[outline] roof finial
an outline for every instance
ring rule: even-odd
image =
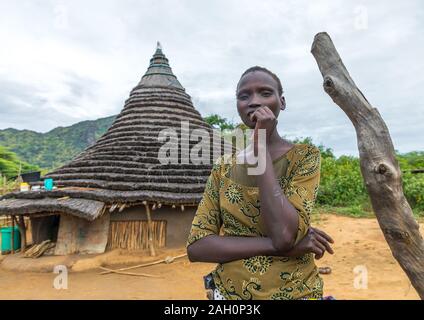
[[[178,81],[172,71],[168,60],[162,50],[161,42],[157,41],[157,47],[155,52],[150,60],[149,66],[146,72],[143,76],[138,85],[140,86],[151,87],[157,86],[162,87],[170,87],[182,90],[185,90]]]

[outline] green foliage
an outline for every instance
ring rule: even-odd
[[[422,151],[414,151],[403,154],[397,152],[396,154],[396,158],[402,170],[423,169],[424,169],[424,152]]]
[[[0,177],[0,196],[7,193],[19,190],[19,184],[18,180],[9,180],[5,177]]]
[[[317,214],[326,213],[330,213],[357,218],[367,218],[372,217],[374,216],[371,209],[366,209],[361,205],[346,206],[340,207],[336,207],[328,205],[322,205],[318,204],[315,206],[314,213]]]
[[[408,202],[415,212],[419,214],[424,216],[424,173],[418,174],[405,173],[402,175],[403,185],[403,189],[406,199],[407,197]]]
[[[399,164],[402,172],[403,190],[408,202],[412,208],[415,214],[419,216],[424,217],[424,173],[411,174],[411,170],[418,169],[424,169],[424,151],[415,151],[402,154],[397,152],[396,157]]]
[[[316,205],[322,208],[331,208],[336,213],[347,215],[360,217],[367,216],[372,210],[371,202],[364,184],[360,168],[359,158],[345,155],[336,158],[331,149],[318,145],[321,152],[321,178]],[[424,173],[412,174],[410,170],[417,169],[424,169],[424,152],[420,151],[415,151],[403,154],[397,152],[396,157],[402,172],[403,188],[405,196],[408,202],[417,216],[424,216]],[[294,143],[300,143],[313,144],[312,139],[308,137],[306,138],[297,138],[292,141]]]
[[[317,201],[318,204],[325,204],[335,206],[352,206],[359,205],[367,201],[367,195],[360,170],[359,159],[351,156],[342,156],[337,159],[329,157],[322,157],[321,168],[321,181]]]
[[[317,146],[319,148],[321,155],[322,158],[330,158],[334,159],[336,158],[334,154],[333,155],[333,151],[331,148],[327,148],[321,144]],[[303,138],[302,136],[302,138],[298,138],[292,139],[291,140],[287,139],[293,143],[299,144],[303,144],[316,145],[312,142],[312,138],[310,137]]]
[[[0,176],[5,177],[9,179],[17,176],[21,173],[27,173],[25,172],[36,171],[40,169],[38,167],[21,161],[16,154],[10,151],[5,148],[0,146]]]
[[[6,147],[11,151],[15,153],[23,160],[43,168],[51,169],[59,167],[71,159],[83,150],[89,145],[95,142],[99,137],[105,133],[116,117],[112,116],[92,121],[84,121],[68,127],[58,127],[44,134],[32,131],[11,129],[0,130],[0,145]]]
[[[222,117],[216,114],[212,114],[204,118],[204,120],[214,128],[218,128],[222,130],[232,130],[236,127],[235,126],[232,122],[227,120],[226,118],[222,118]]]

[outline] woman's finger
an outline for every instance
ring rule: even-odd
[[[316,254],[315,255],[315,259],[319,260],[323,255],[323,251],[318,247],[314,245],[313,245],[311,249],[312,253]]]
[[[318,241],[323,245],[325,246],[326,250],[327,251],[331,254],[334,254],[334,252],[326,238],[325,238],[318,233],[315,233],[314,238]]]
[[[321,230],[316,228],[310,227],[313,228],[315,232],[316,232],[325,238],[331,243],[334,243],[334,241],[328,234]]]
[[[274,114],[270,109],[268,106],[264,106],[261,108],[267,115],[272,116],[274,116]]]
[[[264,113],[265,115],[266,113],[267,118],[276,120],[275,115],[269,108],[270,107],[264,106],[262,109]]]
[[[256,119],[256,121],[260,120],[264,118],[264,116],[261,111],[261,108],[256,109],[252,114],[251,117],[251,121],[255,121]]]
[[[268,115],[263,107],[259,107],[261,108],[258,108],[256,112],[260,115],[262,119],[267,118],[268,116]]]
[[[313,241],[314,245],[321,249],[324,253],[326,250],[326,246],[320,242],[320,241],[315,238],[311,241]]]
[[[324,255],[326,248],[325,250],[325,246],[324,246],[318,241],[314,239],[312,241],[314,247],[317,249],[318,253],[317,257],[315,258],[319,259]]]
[[[251,121],[255,121],[257,118],[257,110],[255,110],[250,116]]]

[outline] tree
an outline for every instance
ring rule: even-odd
[[[0,147],[0,174],[8,178],[9,179],[17,176],[21,173],[25,173],[26,172],[39,170],[39,167],[21,161],[16,154],[1,146]]]
[[[381,229],[393,255],[407,275],[420,297],[424,300],[424,241],[419,231],[419,226],[413,216],[412,210],[403,193],[401,174],[394,147],[387,127],[377,109],[372,106],[354,83],[342,61],[331,39],[326,32],[316,34],[312,45],[311,52],[315,58],[323,78],[324,89],[332,99],[346,114],[354,125],[356,131],[360,160],[361,172],[375,213]]]
[[[204,118],[204,120],[214,128],[216,129],[218,128],[222,130],[233,130],[235,127],[235,125],[231,122],[226,119],[216,114],[212,114]]]

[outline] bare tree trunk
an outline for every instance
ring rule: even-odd
[[[316,60],[324,81],[323,85],[325,90],[336,104],[344,111],[354,125],[356,131],[360,160],[361,172],[371,199],[372,205],[381,229],[393,255],[407,275],[420,297],[424,300],[424,242],[419,230],[419,226],[413,216],[412,211],[403,193],[401,174],[395,155],[393,144],[387,127],[376,108],[373,108],[355,84],[343,63],[329,35],[325,32],[316,34],[311,51]]]

